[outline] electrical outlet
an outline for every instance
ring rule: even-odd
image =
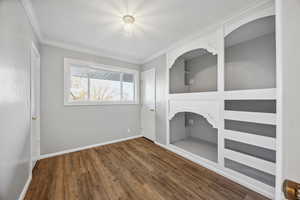
[[[129,127],[127,131],[129,133],[131,133],[131,129]]]
[[[189,81],[189,85],[193,85],[194,83],[194,79],[190,79]]]
[[[194,120],[193,119],[189,119],[189,121],[188,119],[189,125],[194,125]]]

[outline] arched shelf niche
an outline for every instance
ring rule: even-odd
[[[175,114],[175,112],[170,115],[169,117],[169,121],[171,121],[177,114],[182,113],[188,112],[189,113],[193,113],[199,115],[200,115],[204,118],[205,118],[207,122],[211,125],[212,128],[216,128],[217,130],[218,126],[217,128],[217,123],[214,118],[210,113],[206,112],[197,112],[190,110],[192,111],[177,111]]]
[[[267,2],[266,2],[264,6],[265,8],[263,9],[259,8],[260,10],[259,12],[255,11],[250,11],[253,13],[246,13],[232,21],[230,21],[224,25],[224,35],[225,37],[234,31],[243,26],[247,24],[256,20],[271,16],[275,16],[275,6],[273,2],[271,1]]]
[[[254,17],[251,22],[248,18],[237,24],[240,26],[233,26],[236,28],[227,34],[225,38],[225,71],[224,69],[225,77],[225,91],[257,89],[265,89],[276,88],[276,51],[275,28],[275,16],[268,14],[263,14]]]
[[[168,69],[169,71],[169,94],[184,93],[191,93],[206,92],[217,91],[218,71],[218,55],[216,49],[210,45],[206,45],[202,44],[200,48],[193,48],[189,47],[183,48],[179,50],[172,54],[172,57],[168,59],[170,64]]]
[[[198,113],[198,112],[187,111],[183,112],[178,112],[169,120],[170,126],[170,144],[201,157],[216,163],[218,160],[218,130],[212,126],[211,122],[205,116]]]
[[[217,48],[213,46],[215,45],[205,43],[197,44],[197,41],[196,44],[192,45],[189,45],[182,48],[177,49],[174,51],[168,54],[167,59],[167,63],[168,69],[172,68],[174,65],[176,60],[180,59],[180,57],[184,57],[186,55],[190,55],[188,54],[194,53],[198,51],[204,50],[212,54],[213,55],[217,55],[218,53]]]

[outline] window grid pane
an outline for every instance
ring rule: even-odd
[[[94,69],[90,71],[90,100],[93,101],[120,101],[121,99],[121,89],[120,84],[121,86],[121,81],[120,76],[121,78],[121,73],[119,72],[115,72],[104,70],[96,69]]]
[[[122,90],[123,97],[122,95],[123,101],[134,101],[135,95],[135,85],[134,76],[133,74],[125,73],[123,75],[123,83],[122,81],[123,87],[122,86],[123,92]]]
[[[73,66],[75,67],[71,67],[71,81],[70,86],[71,84],[69,98],[72,101],[84,101],[88,100],[88,69],[83,67],[79,67]]]
[[[102,69],[98,69],[86,66],[71,65],[70,70],[70,91],[69,100],[74,102],[78,101],[95,102],[135,102],[135,75],[132,73],[126,73],[117,71],[113,71]]]

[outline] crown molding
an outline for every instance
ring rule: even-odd
[[[274,5],[274,0],[266,0],[262,1],[257,1],[254,3],[246,7],[239,12],[229,16],[225,18],[225,19],[210,25],[204,28],[202,28],[196,32],[187,36],[180,40],[172,44],[168,47],[163,49],[143,60],[141,64],[143,65],[147,63],[156,58],[165,54],[171,50],[179,47],[183,45],[188,42],[190,42],[195,39],[215,30],[220,27],[224,26],[225,24],[229,23],[234,19],[253,11],[254,10],[261,7]]]
[[[141,65],[141,60],[134,58],[129,58],[133,56],[126,55],[119,53],[108,52],[108,51],[101,49],[95,49],[84,47],[79,46],[81,45],[77,45],[69,44],[65,42],[60,42],[53,40],[49,40],[44,38],[41,42],[42,44],[56,47],[69,50],[75,51],[92,55],[108,58],[125,62],[133,64]]]
[[[119,54],[117,53],[109,52],[105,50],[95,49],[84,47],[80,47],[79,45],[67,44],[68,43],[52,40],[46,39],[43,35],[39,26],[38,21],[30,0],[20,0],[21,3],[24,8],[26,14],[32,27],[34,32],[37,37],[38,41],[42,44],[44,44],[57,47],[66,49],[76,51],[93,55],[98,56],[109,58],[121,61],[140,65],[142,60],[131,58],[129,58],[133,56]]]
[[[38,40],[41,41],[43,40],[42,35],[37,19],[34,11],[30,0],[20,0],[20,1],[24,8],[26,14],[32,27],[34,32],[36,35]]]

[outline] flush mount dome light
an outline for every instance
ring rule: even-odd
[[[133,34],[133,25],[135,21],[135,18],[131,15],[124,15],[122,19],[124,24],[124,27],[125,35],[130,36]]]
[[[126,24],[133,24],[135,22],[135,18],[131,15],[127,15],[123,16],[123,22]]]

